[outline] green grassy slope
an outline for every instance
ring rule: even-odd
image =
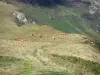
[[[84,5],[79,7],[75,6],[74,7],[60,6],[58,4],[58,7],[50,8],[37,6],[33,6],[33,7],[30,5],[25,5],[25,3],[21,9],[21,11],[25,13],[26,16],[32,18],[38,22],[38,23],[42,23],[41,22],[45,24],[50,25],[54,28],[65,32],[74,33],[82,33],[87,34],[95,39],[95,38],[99,40],[100,35],[93,30],[91,26],[91,24],[94,25],[92,24],[97,24],[100,22],[98,21],[87,21],[83,19],[82,15],[87,14],[85,13],[89,13],[88,8],[85,6]]]
[[[33,7],[29,5],[25,5],[25,7],[20,10],[25,13],[27,16],[28,17],[30,17],[37,20],[38,21],[43,22],[45,24],[53,26],[54,28],[60,30],[65,31],[71,33],[81,33],[79,32],[75,29],[75,28],[70,25],[71,23],[73,25],[70,21],[70,24],[69,21],[66,20],[69,20],[74,22],[74,26],[75,25],[77,25],[77,23],[75,23],[74,20],[69,18],[71,15],[76,15],[74,16],[78,15],[72,12],[75,10],[71,10],[69,7],[68,10],[63,7],[59,8],[55,9],[57,8],[53,8],[49,9],[51,8],[40,7],[36,6],[38,7]],[[82,25],[81,24],[80,22],[80,25],[76,26],[79,28],[78,26]],[[64,9],[66,11],[61,11]],[[58,9],[59,12],[57,12]],[[29,15],[32,14],[34,15]],[[82,26],[81,28],[83,28]]]
[[[2,12],[0,15],[4,15],[4,19],[7,19],[6,22],[0,20],[0,23],[2,23],[5,25],[0,24],[0,26],[3,26],[0,29],[0,74],[3,75],[81,75],[82,73],[90,75],[100,75],[100,54],[99,49],[97,49],[93,43],[89,40],[87,36],[79,34],[74,34],[60,35],[62,32],[55,29],[50,26],[29,25],[25,25],[21,27],[17,27],[17,26],[13,21],[10,14],[13,12],[8,12],[6,11],[9,10],[14,9],[15,11],[15,7],[10,7],[11,5],[0,2],[0,11],[2,10],[4,13],[4,11],[8,14],[6,17]],[[22,39],[23,40],[15,40],[15,37]],[[43,37],[39,37],[40,34]],[[4,8],[8,9],[7,10],[5,10]],[[1,17],[0,17],[1,20],[3,18]],[[53,37],[56,37],[54,40]],[[9,30],[9,31],[7,30],[8,28]],[[68,21],[67,23],[69,24]],[[31,35],[34,34],[33,36]],[[71,27],[73,27],[72,25]],[[73,31],[72,29],[71,31]],[[11,19],[8,19],[9,18]]]
[[[42,23],[47,25],[51,25],[54,28],[65,32],[74,33],[82,33],[87,34],[91,37],[92,37],[97,40],[100,40],[100,35],[93,30],[91,26],[91,25],[95,24],[99,24],[99,19],[98,21],[94,19],[95,20],[91,21],[93,20],[89,21],[83,19],[83,15],[88,14],[89,14],[89,8],[86,6],[88,5],[80,4],[79,3],[80,7],[78,6],[74,6],[70,7],[57,5],[57,7],[50,8],[46,7],[41,7],[37,5],[35,6],[33,6],[25,4],[18,3],[15,1],[10,0],[10,3],[15,5],[19,6],[20,9],[19,10],[25,14],[28,18],[31,18],[37,22],[37,24],[41,24]],[[97,16],[100,14],[95,15]]]

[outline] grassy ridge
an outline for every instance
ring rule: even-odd
[[[87,12],[88,14],[88,8],[86,6],[76,7],[77,6],[72,7],[68,7],[60,6],[52,8],[43,7],[37,6],[33,6],[33,7],[30,5],[26,5],[20,10],[25,13],[26,16],[34,19],[35,21],[36,19],[36,22],[41,24],[42,23],[48,25],[50,25],[56,29],[66,32],[73,33],[78,33],[87,34],[91,37],[94,37],[95,40],[97,40],[98,37],[98,39],[99,40],[100,40],[100,38],[99,39],[100,35],[93,30],[91,26],[91,24],[92,24],[96,23],[97,25],[97,21],[93,22],[95,21],[91,22],[93,21],[87,21],[83,19],[82,15],[86,14]],[[28,10],[23,10],[26,9]],[[98,42],[98,41],[95,41],[97,42]]]

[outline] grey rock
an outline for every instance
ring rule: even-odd
[[[36,22],[34,21],[32,21],[32,24],[36,25]]]
[[[15,21],[18,25],[19,26],[23,25],[24,24],[32,24],[36,25],[36,23],[33,19],[27,18],[26,18],[25,14],[21,12],[15,11],[13,14],[13,15],[15,19]]]
[[[27,24],[28,22],[27,18],[25,17],[24,13],[20,13],[22,12],[15,11],[13,14],[13,15],[18,22],[22,24]]]

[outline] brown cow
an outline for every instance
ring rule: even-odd
[[[16,37],[14,38],[16,42],[17,41],[23,42],[27,40],[25,39]]]
[[[61,35],[67,35],[67,33],[61,33]]]
[[[53,37],[51,38],[55,40],[56,38],[57,37]]]

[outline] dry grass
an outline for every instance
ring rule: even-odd
[[[58,31],[54,29],[51,27],[45,26],[27,25],[23,26],[19,28],[16,25],[12,20],[10,17],[11,11],[16,9],[10,5],[0,2],[0,11],[5,12],[7,13],[4,14],[0,12],[0,16],[2,14],[4,15],[2,15],[4,19],[0,18],[1,19],[0,30],[0,56],[5,56],[14,57],[23,61],[23,63],[20,62],[22,61],[18,61],[19,65],[14,64],[11,62],[12,65],[9,65],[5,67],[0,67],[0,71],[2,74],[3,75],[8,75],[10,71],[11,73],[12,71],[11,75],[50,75],[66,75],[68,71],[71,75],[80,75],[82,71],[83,73],[84,71],[89,75],[100,75],[98,67],[96,65],[97,65],[99,66],[100,62],[100,54],[98,50],[93,46],[91,42],[87,41],[89,39],[84,39],[88,37],[87,36],[78,34],[69,34],[60,36],[55,39],[52,39],[51,37],[61,33],[61,31]],[[86,66],[87,63],[90,64],[92,63],[90,62],[95,62],[91,64],[97,64],[95,65],[94,66],[96,71],[93,71],[91,67]],[[26,39],[26,41],[17,41],[13,38],[16,37],[18,37],[24,39]],[[45,37],[44,35],[42,38],[38,37],[39,34],[43,34],[44,32],[47,36]],[[78,61],[78,62],[82,61],[81,63],[76,64],[73,62],[76,62],[77,59]],[[24,72],[19,73],[19,69]],[[6,9],[10,11],[6,12],[5,8]],[[72,62],[69,61],[71,60],[76,60]],[[84,64],[82,63],[83,62],[87,62]],[[68,56],[73,56],[72,58]],[[67,61],[63,59],[68,59]],[[97,71],[99,73],[94,73]],[[84,66],[80,66],[80,65],[85,65]],[[78,60],[78,57],[79,58],[81,59]],[[34,36],[31,35],[34,34]],[[2,61],[1,59],[0,63]],[[4,63],[0,64],[3,65],[3,64]],[[85,68],[81,68],[84,67],[85,66]],[[48,37],[50,38],[45,38]],[[6,60],[5,62],[7,62]],[[20,66],[21,64],[21,68]],[[6,67],[6,71],[5,69]],[[90,69],[92,70],[89,70]]]
[[[16,24],[14,23],[11,17],[13,12],[17,9],[15,6],[4,3],[0,1],[0,34],[10,31],[14,28],[14,29],[17,28]]]

